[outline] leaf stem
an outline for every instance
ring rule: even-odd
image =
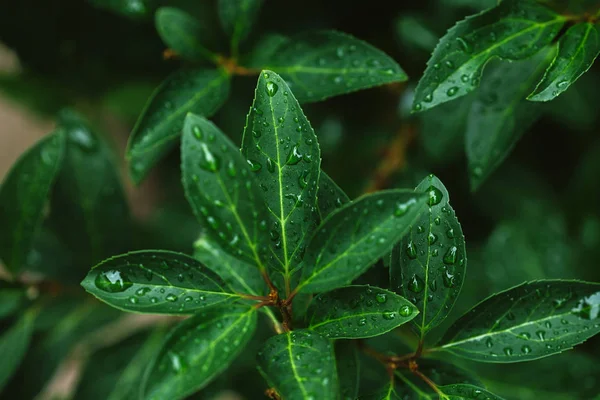
[[[437,393],[440,397],[440,399],[446,399],[448,398],[437,386],[433,381],[417,369],[413,370],[411,369],[412,373],[419,377],[421,379]]]
[[[268,307],[264,307],[260,309],[271,319],[271,320],[273,324],[273,328],[277,334],[281,334],[285,332],[281,324],[277,319],[270,308]]]
[[[226,57],[222,55],[217,55],[215,60],[216,64],[222,67],[229,75],[248,76],[255,76],[259,74],[261,70],[251,68],[247,68],[239,65],[236,57]]]

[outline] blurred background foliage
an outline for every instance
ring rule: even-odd
[[[0,72],[0,94],[30,112],[56,121],[69,130],[70,166],[83,171],[83,177],[61,175],[51,200],[50,215],[28,259],[29,285],[2,283],[0,331],[5,332],[34,298],[42,300],[40,313],[31,332],[33,341],[23,364],[4,389],[15,398],[32,398],[43,390],[60,391],[47,385],[65,358],[73,357],[74,345],[84,339],[92,342],[77,359],[82,361],[80,385],[70,395],[83,399],[127,399],[140,373],[129,360],[143,360],[161,333],[140,332],[108,346],[96,346],[88,334],[122,317],[122,313],[96,302],[77,285],[94,263],[126,249],[161,248],[191,253],[193,242],[201,231],[184,198],[180,182],[179,153],[175,148],[153,171],[141,189],[132,189],[123,160],[124,143],[152,91],[165,77],[186,61],[163,57],[165,47],[154,28],[154,11],[166,5],[183,9],[197,17],[217,49],[227,51],[227,40],[217,21],[214,1],[170,0],[65,0],[58,2],[23,0],[3,3],[0,7],[0,41],[18,56],[19,69]],[[470,189],[464,147],[464,139],[470,95],[419,114],[410,114],[413,91],[439,38],[459,19],[495,5],[497,0],[429,0],[417,2],[374,1],[369,3],[307,0],[300,2],[266,1],[249,40],[240,49],[244,55],[261,36],[275,32],[288,35],[317,28],[335,29],[365,40],[394,58],[409,75],[409,81],[366,90],[302,106],[320,139],[324,170],[353,198],[367,191],[396,187],[412,188],[428,173],[434,173],[445,183],[466,237],[469,257],[467,280],[453,313],[456,318],[472,305],[490,294],[528,280],[544,278],[568,278],[600,281],[600,121],[600,67],[598,63],[563,95],[540,106],[541,117],[530,125],[507,159],[474,193]],[[463,366],[475,369],[494,392],[511,399],[592,399],[600,390],[600,338],[596,337],[573,351],[532,364]],[[211,119],[238,144],[253,96],[256,77],[236,77],[228,101]],[[232,384],[248,399],[260,398],[265,388],[253,365],[255,349],[249,348],[231,370],[194,398],[210,398]],[[114,221],[101,227],[111,243],[91,243],[78,208],[90,203],[98,221]],[[402,332],[377,338],[377,345],[389,351],[404,340]],[[110,199],[125,186],[131,211]],[[92,158],[77,158],[88,142],[99,147]],[[562,11],[569,7],[581,7],[581,2],[553,1],[551,5]],[[368,273],[378,279],[386,276],[383,265]],[[73,180],[86,181],[90,188],[74,191]],[[2,136],[14,134],[3,130]]]

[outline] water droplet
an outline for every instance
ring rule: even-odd
[[[179,299],[178,298],[176,295],[172,294],[169,294],[165,297],[165,301],[166,300],[170,302],[175,302]]]
[[[512,356],[513,353],[513,349],[509,347],[507,347],[503,349],[504,353],[508,356]]]
[[[454,230],[452,228],[450,229],[446,232],[448,238],[453,239],[455,236]]]
[[[290,165],[294,165],[299,163],[302,160],[303,156],[299,151],[298,146],[294,145],[290,151],[287,158],[286,164]]]
[[[492,348],[493,346],[493,342],[491,338],[487,338],[485,343],[487,348]]]
[[[279,89],[277,84],[271,81],[270,81],[266,83],[266,91],[269,96],[272,97],[277,93],[278,89]]]
[[[382,317],[386,320],[393,320],[395,318],[396,314],[395,312],[384,312],[382,315]]]
[[[195,138],[200,140],[203,138],[203,134],[199,126],[198,125],[194,125],[192,129],[193,135],[194,133]]]
[[[133,296],[129,297],[129,302],[132,304],[137,304],[138,302],[138,298]]]
[[[413,292],[418,293],[422,292],[425,286],[424,280],[420,277],[418,275],[414,274],[411,278],[408,284],[408,289]]]
[[[152,297],[151,296],[150,301],[152,304],[156,304],[158,302],[158,298],[154,297]]]
[[[438,217],[436,217],[435,219],[434,217],[434,222],[436,225],[440,225],[441,221],[442,220]]]
[[[528,340],[530,339],[530,334],[527,332],[523,332],[519,334],[519,337],[523,339]]]
[[[101,290],[112,293],[122,292],[126,290],[133,285],[133,284],[124,273],[116,270],[109,270],[111,271],[102,272],[97,275],[94,282],[96,287]]]
[[[381,304],[386,302],[387,301],[387,297],[386,294],[382,293],[380,293],[376,295],[376,301]]]
[[[259,162],[249,159],[248,158],[247,162],[250,166],[250,167],[253,172],[257,172],[261,170],[262,166]]]
[[[465,74],[464,73],[461,77],[461,81],[465,83],[467,83],[469,80],[469,76]]]
[[[527,354],[531,352],[531,347],[527,345],[523,345],[521,348],[522,353]]]
[[[415,243],[411,240],[408,244],[406,249],[406,253],[408,257],[412,259],[416,259],[417,257],[417,251]]]
[[[447,67],[451,69],[454,68],[454,65],[452,61],[448,60],[443,63],[447,66],[445,67]]]
[[[411,206],[416,202],[415,198],[410,200],[404,203],[398,203],[394,212],[395,217],[396,216],[402,216],[406,214]]]
[[[366,318],[361,318],[360,320],[359,318],[358,325],[361,326],[365,326],[367,322]]]
[[[536,332],[536,336],[540,339],[538,340],[544,341],[545,339],[546,332],[542,330],[540,330]]]
[[[430,92],[430,94],[428,94],[424,97],[423,101],[427,102],[428,103],[432,102],[433,98],[433,96]]]
[[[403,305],[399,310],[399,312],[400,316],[405,317],[407,317],[411,315],[412,313],[413,312],[411,307],[407,305]]]
[[[454,287],[455,285],[455,277],[454,273],[449,267],[445,267],[443,272],[442,279],[445,287],[450,288]]]
[[[201,168],[210,172],[214,172],[218,171],[220,163],[220,159],[214,154],[211,151],[205,143],[202,143],[200,147],[202,156],[199,165]]]
[[[455,95],[458,91],[458,87],[455,86],[450,88],[446,91],[447,96],[451,97]]]
[[[458,250],[456,246],[451,246],[447,251],[445,255],[444,256],[443,261],[448,264],[455,264],[457,259],[457,250]]]
[[[431,207],[440,203],[443,197],[442,193],[439,189],[432,185],[427,190],[428,195],[429,195],[428,203]]]
[[[567,80],[563,80],[561,81],[560,81],[556,84],[557,88],[561,89],[565,88],[568,84],[568,81]]]
[[[470,53],[474,50],[473,49],[469,42],[464,39],[465,38],[457,37],[456,39],[459,44],[459,45],[464,52],[469,54]]]
[[[429,245],[430,245],[434,244],[437,240],[437,236],[431,232],[428,235],[428,241]]]
[[[143,296],[152,290],[148,287],[141,287],[143,288],[139,288],[136,292],[136,295],[139,296]]]

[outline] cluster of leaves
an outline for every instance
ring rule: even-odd
[[[569,353],[550,359],[600,332],[600,284],[559,278],[598,278],[582,260],[600,245],[600,220],[583,194],[597,175],[598,148],[583,159],[567,200],[561,202],[523,169],[510,164],[490,178],[523,133],[544,114],[556,116],[555,107],[593,77],[586,73],[600,50],[597,1],[569,2],[514,0],[479,2],[441,0],[437,3],[487,9],[455,25],[440,40],[416,89],[404,90],[401,99],[421,122],[419,138],[429,159],[447,164],[463,134],[473,190],[489,179],[474,204],[497,223],[483,246],[470,245],[470,277],[482,284],[466,287],[467,245],[444,184],[435,176],[408,168],[415,190],[391,189],[351,199],[322,169],[326,132],[316,133],[299,105],[408,78],[393,59],[367,43],[337,31],[312,31],[289,37],[272,33],[247,46],[263,2],[218,0],[215,12],[229,43],[228,56],[221,54],[210,19],[174,2],[139,0],[90,2],[133,18],[155,17],[156,29],[167,47],[164,57],[180,59],[182,65],[154,91],[131,133],[127,153],[130,177],[139,184],[154,165],[181,141],[181,175],[185,196],[198,222],[190,222],[186,215],[167,216],[155,229],[159,240],[146,240],[146,227],[131,219],[110,149],[83,118],[67,110],[59,115],[59,127],[20,158],[0,187],[0,259],[18,281],[0,283],[0,346],[8,361],[0,369],[0,388],[22,398],[55,397],[62,362],[88,364],[72,398],[209,398],[231,387],[251,399],[266,394],[280,399],[394,399],[398,398],[499,399],[501,394],[524,399],[595,396],[598,367],[591,354]],[[241,152],[217,126],[206,119],[225,105],[235,76],[259,76],[254,99],[245,123]],[[403,15],[397,22],[401,39],[430,52],[439,38],[418,19]],[[122,325],[145,323],[120,312],[163,315],[176,325],[168,334],[163,327],[121,338]],[[70,283],[81,281],[83,270],[96,263],[81,285],[103,302],[73,300]],[[574,237],[562,210],[580,209],[592,217],[577,221],[580,237]],[[548,378],[538,384],[529,367],[494,365],[541,359],[534,364]],[[194,236],[193,251],[131,249],[175,247]],[[468,309],[453,323],[452,309]],[[577,380],[581,385],[564,384],[567,379]],[[17,384],[27,376],[29,385]]]

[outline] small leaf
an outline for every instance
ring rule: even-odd
[[[320,219],[322,221],[334,211],[350,201],[350,200],[346,193],[322,170],[319,177],[319,186],[317,192],[317,207]]]
[[[417,87],[413,104],[413,111],[423,111],[464,95],[476,89],[479,84],[482,72],[487,62],[494,57],[511,60],[519,60],[527,58],[538,52],[543,47],[551,43],[566,21],[566,17],[558,14],[533,0],[507,0],[501,2],[497,7],[469,17],[455,25],[439,42]]]
[[[394,249],[390,269],[390,280],[391,288],[413,302],[421,312],[420,317],[412,321],[417,325],[422,337],[432,328],[440,324],[450,312],[460,292],[466,272],[467,261],[464,236],[461,227],[449,202],[449,194],[442,182],[433,175],[429,175],[416,187],[416,192],[425,192],[429,196],[428,207],[419,217],[408,233]]]
[[[358,285],[343,287],[326,293],[322,293],[314,297],[307,313],[307,319],[309,328],[330,339],[357,339],[381,335],[415,318],[419,311],[415,306],[402,297],[392,292],[375,287]]]
[[[0,251],[0,258],[9,270],[16,273],[25,263],[25,259],[32,246],[35,236],[39,229],[44,215],[44,210],[52,185],[61,166],[65,144],[65,137],[63,131],[58,131],[42,139],[20,157],[18,161],[14,164],[0,187]]]
[[[182,143],[182,180],[187,198],[197,218],[206,228],[206,234],[226,252],[264,270],[260,254],[268,244],[267,222],[267,211],[263,205],[262,196],[257,182],[249,165],[232,142],[212,122],[190,113],[186,118]]]
[[[399,82],[407,80],[407,75],[394,60],[380,50],[363,41],[346,34],[334,31],[314,31],[294,36],[274,53],[273,57],[263,69],[270,69],[280,74],[288,83],[300,103],[319,101],[327,98],[393,82]]]
[[[360,363],[359,352],[355,341],[350,341],[340,340],[335,342],[335,347],[336,361],[340,392],[340,400],[353,400],[357,399],[359,391],[360,373]]]
[[[67,247],[78,264],[83,265],[92,265],[111,255],[128,250],[131,246],[132,228],[128,206],[111,150],[102,139],[91,130],[87,121],[77,114],[69,110],[63,110],[59,116],[59,124],[65,131],[66,143],[63,166],[57,178],[51,199],[51,209],[49,219],[50,226],[62,245]],[[77,276],[78,281],[82,278],[83,274]]]
[[[558,52],[552,63],[548,68],[543,78],[538,84],[534,91],[529,95],[528,100],[535,101],[548,101],[553,99],[569,88],[577,79],[589,69],[600,52],[600,30],[599,26],[588,22],[589,23],[580,23],[570,27],[567,31],[560,39],[558,46]]]
[[[317,230],[308,245],[305,255],[303,273],[300,285],[295,290],[314,293],[331,290],[346,285],[363,273],[380,258],[390,251],[395,243],[401,239],[418,217],[426,204],[428,196],[404,190],[389,190],[363,196],[339,209],[328,217]]]
[[[259,271],[257,266],[243,261],[228,254],[213,243],[209,242],[205,237],[200,237],[194,244],[194,257],[208,268],[221,277],[224,281],[234,292],[254,295],[259,296],[265,294],[266,288],[265,282]]]
[[[253,104],[246,121],[242,145],[242,152],[246,157],[263,191],[263,196],[269,211],[266,228],[270,236],[269,247],[269,266],[288,280],[301,261],[306,242],[314,230],[317,222],[316,207],[317,186],[320,170],[320,153],[316,135],[295,98],[285,82],[276,74],[270,71],[263,71],[258,80]]]
[[[147,400],[182,399],[201,389],[226,369],[236,358],[251,338],[256,328],[256,309],[240,306],[224,308],[219,308],[197,314],[182,322],[175,327],[168,336],[160,352],[150,365],[146,375],[143,398]]]
[[[452,325],[442,339],[437,349],[476,361],[506,363],[532,360],[556,354],[569,349],[600,332],[600,284],[575,281],[541,280],[523,284],[491,296],[481,302]]]
[[[208,117],[212,115],[223,105],[229,94],[230,79],[225,70],[197,69],[182,69],[172,74],[156,89],[139,118],[130,136],[128,147],[127,156],[130,162],[130,174],[135,183],[140,183],[157,161],[173,147],[180,136],[186,114],[192,112]]]
[[[267,381],[270,387],[274,388],[282,399],[297,399],[308,400],[312,399],[327,400],[337,400],[338,386],[334,353],[331,342],[315,332],[304,330],[296,330],[272,337],[265,342],[258,354],[258,368]]]
[[[208,50],[202,41],[205,35],[205,29],[201,23],[193,17],[184,11],[171,7],[160,7],[155,14],[155,22],[156,28],[163,42],[172,50],[185,59],[192,60],[199,60],[206,59],[211,61],[215,61],[217,57],[213,52]]]
[[[0,354],[2,354],[3,360],[0,364],[0,393],[10,378],[19,366],[27,351],[34,328],[34,322],[37,312],[34,310],[29,310],[11,327],[2,333],[0,337]]]
[[[110,258],[93,267],[81,284],[90,293],[113,307],[126,311],[144,313],[177,314],[192,314],[204,308],[237,299],[237,295],[227,292],[225,283],[214,273],[194,259],[183,254],[168,251],[148,250],[128,253]]]
[[[438,388],[447,400],[466,400],[475,399],[498,400],[502,400],[502,398],[488,391],[483,388],[472,385],[466,384],[451,384],[453,385],[438,386]]]
[[[533,57],[526,60],[515,62],[500,62],[484,78],[477,96],[473,103],[468,117],[465,146],[469,166],[471,189],[476,190],[500,164],[507,156],[525,131],[534,123],[541,114],[540,105],[524,100],[527,94],[538,79],[546,65],[546,61],[553,55],[551,49],[547,48]]]
[[[258,16],[259,12],[264,0],[218,0],[218,12],[221,23],[225,31],[231,38],[231,47],[234,56],[237,56],[237,50],[240,44],[248,36]]]

